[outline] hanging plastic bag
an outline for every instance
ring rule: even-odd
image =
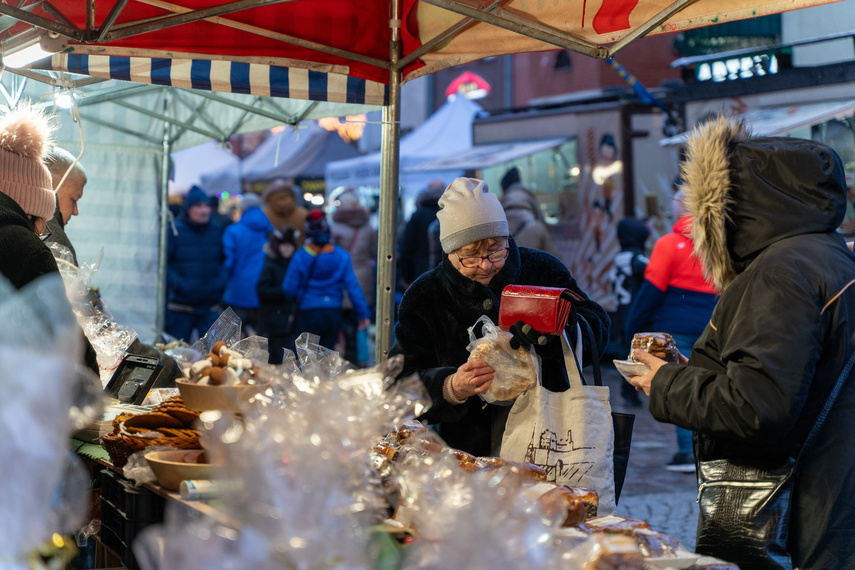
[[[521,348],[513,349],[510,345],[511,334],[498,328],[488,316],[481,316],[475,324],[468,329],[470,344],[466,347],[470,354],[469,360],[479,360],[485,362],[496,371],[490,387],[486,392],[480,395],[485,402],[503,405],[512,405],[514,400],[527,391],[535,387],[540,373],[540,360],[533,348],[526,350]],[[483,336],[479,339],[475,334],[475,330],[480,324]]]

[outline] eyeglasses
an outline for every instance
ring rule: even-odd
[[[497,263],[506,259],[510,248],[508,246],[503,248],[489,253],[485,256],[472,256],[462,257],[455,252],[461,265],[466,268],[475,268],[480,266],[485,258],[487,260],[492,264]]]

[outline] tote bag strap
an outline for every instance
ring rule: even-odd
[[[582,368],[581,361],[583,351],[582,332],[582,328],[584,328],[588,338],[591,349],[592,363],[594,382],[594,386],[602,386],[602,376],[600,366],[598,350],[591,327],[583,317],[577,316],[575,351],[572,349],[567,336],[567,328],[562,331],[561,339],[563,354],[569,382],[571,387],[585,385],[584,379],[581,373]]]

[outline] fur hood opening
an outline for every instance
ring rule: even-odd
[[[691,233],[696,255],[703,264],[705,274],[720,293],[768,246],[785,238],[801,234],[834,232],[842,221],[846,205],[845,180],[842,162],[834,150],[821,142],[787,137],[752,137],[742,121],[726,117],[718,117],[696,128],[686,144],[686,160],[681,167],[683,182],[683,204],[693,218]]]

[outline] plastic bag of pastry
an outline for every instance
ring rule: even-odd
[[[488,391],[480,395],[485,402],[511,405],[516,398],[536,385],[540,372],[540,360],[533,348],[526,350],[522,348],[514,349],[510,346],[511,334],[500,329],[486,316],[481,316],[475,324],[468,329],[470,342],[466,349],[470,352],[469,360],[483,360],[495,370],[495,375]],[[479,339],[474,332],[481,325],[482,335]]]
[[[65,286],[65,292],[79,324],[95,352],[99,364],[102,387],[106,386],[130,346],[137,337],[137,333],[132,328],[117,324],[96,290],[90,287],[93,274],[97,271],[103,256],[103,248],[91,263],[82,262],[78,268],[71,261],[72,257],[67,247],[54,243],[49,247],[54,255]]]
[[[589,540],[582,543],[570,551],[570,557],[583,562],[583,570],[641,570],[645,568],[645,560],[634,540],[630,537],[618,534],[593,534]]]
[[[240,319],[234,311],[229,307],[221,313],[217,319],[203,336],[194,343],[190,347],[194,352],[203,355],[211,352],[214,345],[219,342],[224,342],[226,346],[230,347],[241,339],[241,328],[242,324]]]
[[[641,349],[667,362],[673,362],[675,363],[679,361],[679,354],[673,337],[667,333],[657,333],[645,332],[643,333],[637,333],[633,336],[629,357],[630,362],[638,362],[635,358],[635,350]]]
[[[69,409],[74,406],[78,393],[92,393],[81,382],[100,388],[100,383],[94,373],[78,375],[78,363],[81,339],[76,319],[66,299],[62,279],[56,274],[42,276],[18,291],[0,276],[0,347],[0,422],[3,434],[0,445],[0,501],[4,515],[0,518],[0,559],[5,567],[28,568],[26,555],[48,540],[53,533],[73,533],[83,525],[88,511],[88,475],[77,457],[68,451],[68,439],[73,428]]]
[[[641,529],[650,529],[649,524],[642,520],[616,515],[605,515],[594,517],[586,521],[585,527],[592,532],[604,532],[616,534],[625,534],[630,536],[634,535],[636,530]]]
[[[397,357],[373,368],[336,376],[318,376],[316,363],[324,361],[323,352],[306,359],[307,369],[290,372],[281,366],[262,366],[264,376],[272,383],[265,395],[265,405],[245,410],[240,420],[230,414],[206,417],[202,430],[202,441],[212,463],[222,464],[218,481],[240,481],[241,485],[230,485],[218,496],[222,518],[241,524],[227,531],[215,524],[181,520],[170,511],[164,524],[151,531],[151,552],[157,563],[146,568],[348,568],[373,568],[372,527],[390,515],[377,472],[371,462],[370,447],[406,418],[411,418],[430,401],[418,376],[395,380],[404,363]],[[154,548],[158,540],[164,543],[161,549]]]
[[[415,569],[442,568],[490,569],[495,568],[574,568],[559,564],[562,560],[554,547],[553,537],[565,516],[563,512],[549,512],[521,492],[522,484],[518,477],[507,475],[506,469],[466,472],[452,452],[425,454],[408,454],[398,466],[401,498],[394,518],[416,531],[416,538],[406,549],[403,567]]]

